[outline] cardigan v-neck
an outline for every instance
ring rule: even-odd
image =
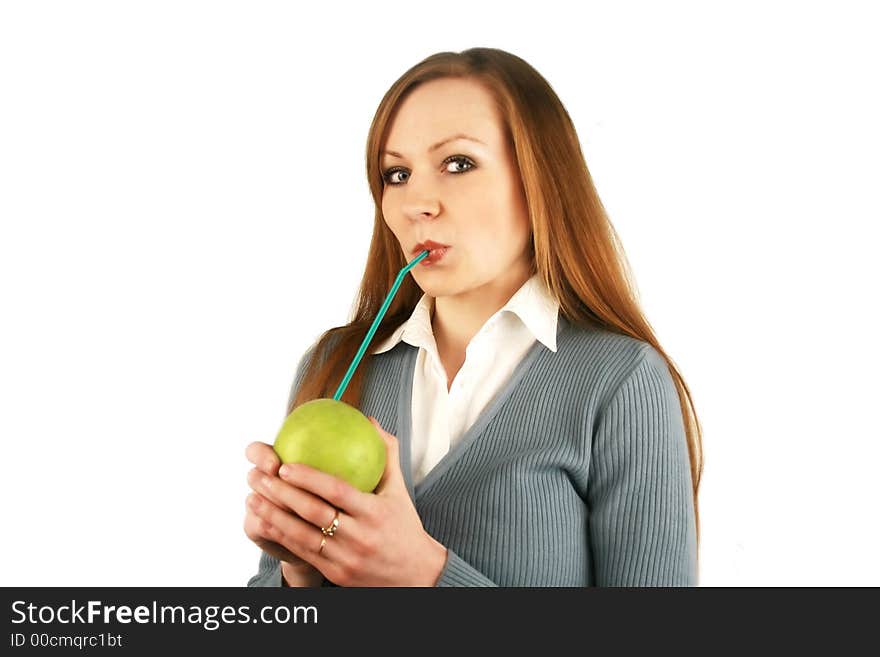
[[[412,388],[418,349],[410,345],[402,363],[403,380],[399,390],[398,409],[399,424],[397,437],[401,446],[402,468],[410,495],[415,500],[431,487],[435,481],[454,465],[460,456],[481,433],[499,410],[503,406],[536,359],[549,350],[542,342],[536,340],[516,366],[508,379],[457,442],[425,476],[419,484],[413,486],[410,461],[412,434]],[[568,325],[568,323],[560,313],[557,325],[557,340]]]
[[[419,349],[413,369],[412,390],[409,470],[415,487],[462,438],[507,381],[536,340],[555,353],[557,349],[559,303],[537,272],[525,281],[503,305],[489,317],[469,340],[461,363],[442,360],[434,332],[434,312],[437,300],[425,292],[405,321],[399,325],[390,336],[371,347],[373,355],[387,352],[402,341]]]

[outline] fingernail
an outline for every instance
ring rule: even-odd
[[[290,471],[290,469],[286,466],[288,465],[282,465],[280,469],[279,470],[279,474],[281,477],[285,477],[289,475]]]

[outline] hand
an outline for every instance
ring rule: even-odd
[[[264,551],[282,561],[283,577],[290,583],[291,579],[304,580],[308,579],[320,581],[321,575],[312,565],[293,554],[287,549],[273,540],[273,527],[256,514],[248,506],[245,517],[244,528],[246,535]],[[246,458],[256,466],[248,472],[248,482],[252,489],[264,495],[274,502],[279,502],[272,495],[270,489],[260,481],[264,477],[280,482],[277,478],[277,473],[281,463],[272,446],[261,442],[253,442],[246,448]]]
[[[266,525],[266,535],[283,547],[319,570],[326,578],[340,586],[434,586],[446,563],[446,548],[426,532],[407,490],[400,466],[397,438],[384,431],[375,418],[369,417],[386,444],[387,456],[385,471],[374,493],[361,492],[343,480],[302,464],[288,464],[279,471],[280,478],[272,478],[266,496],[256,492],[249,501],[252,510]],[[324,537],[320,528],[328,527],[339,509],[339,524],[334,535]]]

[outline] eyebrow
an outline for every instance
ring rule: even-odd
[[[483,141],[467,135],[460,133],[446,138],[436,143],[429,147],[428,152],[432,152],[444,145],[452,141],[463,139],[473,141],[481,144],[486,145]],[[381,154],[388,154],[403,159],[401,154],[391,150],[384,150]]]

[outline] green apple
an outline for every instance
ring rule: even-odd
[[[293,410],[285,420],[275,439],[273,446],[282,463],[302,463],[342,479],[363,492],[372,492],[380,480],[386,465],[386,447],[383,439],[369,419],[356,408],[344,402],[328,398],[321,398],[304,403]]]

